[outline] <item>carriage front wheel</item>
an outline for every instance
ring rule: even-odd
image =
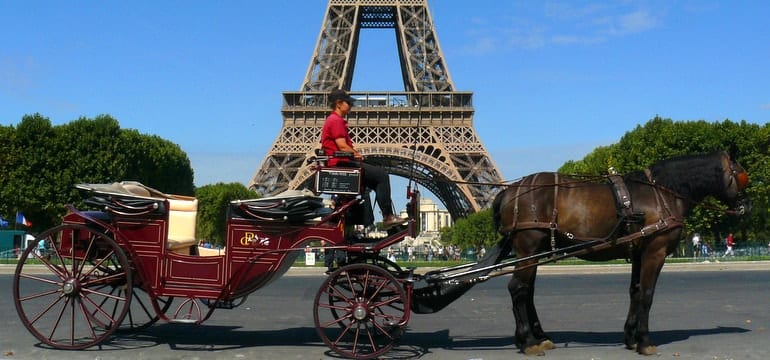
[[[333,351],[345,357],[360,359],[374,358],[389,351],[402,334],[406,321],[408,306],[404,288],[386,269],[368,264],[352,264],[340,268],[331,274],[322,284],[315,298],[314,311],[315,326],[323,342]]]
[[[132,295],[132,278],[128,260],[124,252],[113,239],[101,232],[79,224],[66,224],[44,231],[23,251],[16,268],[13,287],[14,302],[22,323],[38,340],[50,346],[61,349],[81,349],[102,343],[119,327],[129,308]],[[123,290],[114,291],[117,286]]]

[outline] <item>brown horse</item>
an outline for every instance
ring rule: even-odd
[[[667,255],[672,253],[680,241],[684,216],[699,202],[710,195],[729,206],[739,206],[744,209],[743,191],[748,184],[748,176],[742,167],[726,152],[716,152],[711,154],[681,156],[661,161],[642,171],[635,172],[622,176],[609,176],[610,181],[600,181],[551,173],[538,173],[527,176],[512,184],[496,196],[492,206],[495,223],[503,235],[500,245],[500,257],[505,256],[512,248],[518,260],[544,252],[577,246],[591,241],[605,246],[592,247],[578,253],[578,257],[593,261],[604,261],[614,259],[629,259],[632,265],[630,289],[630,305],[624,328],[624,342],[627,348],[646,355],[655,354],[656,349],[649,337],[648,319],[657,280]],[[541,354],[555,346],[542,329],[533,300],[538,259],[525,259],[515,264],[513,276],[508,286],[516,322],[515,341],[520,350],[527,354]]]

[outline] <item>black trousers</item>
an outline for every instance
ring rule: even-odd
[[[375,199],[382,213],[383,217],[394,214],[394,212],[391,197],[391,188],[388,174],[382,167],[364,162],[360,163],[363,174],[362,182],[364,186],[375,191]],[[356,163],[345,163],[339,162],[338,166],[353,167],[357,167],[360,165]]]

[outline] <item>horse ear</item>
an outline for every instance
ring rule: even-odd
[[[738,150],[737,146],[734,141],[729,144],[728,154],[731,160],[735,161],[737,156]]]

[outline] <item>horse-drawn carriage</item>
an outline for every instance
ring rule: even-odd
[[[579,256],[597,260],[625,256],[633,262],[632,281],[631,307],[626,325],[626,345],[648,349],[647,316],[655,281],[666,254],[678,240],[682,217],[694,201],[711,194],[733,205],[748,182],[745,171],[724,153],[705,157],[676,159],[649,168],[646,174],[600,180],[559,177],[555,174],[535,174],[510,185],[493,201],[494,216],[503,233],[502,241],[479,262],[418,274],[387,259],[380,252],[415,234],[420,192],[407,188],[409,222],[389,230],[387,238],[362,240],[345,230],[361,215],[362,196],[359,168],[327,168],[319,157],[315,191],[297,191],[266,198],[234,201],[228,205],[226,245],[222,250],[199,248],[195,238],[196,198],[167,194],[135,182],[77,185],[95,210],[82,210],[69,206],[61,225],[43,232],[22,254],[15,272],[13,295],[17,311],[25,327],[41,342],[59,349],[81,349],[100,344],[117,332],[135,332],[161,321],[201,324],[217,309],[232,309],[243,303],[247,296],[283,275],[312,241],[323,241],[328,248],[344,251],[348,255],[322,283],[313,303],[314,323],[320,337],[332,351],[349,358],[374,358],[388,351],[401,336],[412,314],[438,312],[481,280],[513,272],[510,288],[516,319],[516,343],[524,352],[541,352],[550,347],[534,309],[532,289],[536,265],[569,256]],[[609,213],[600,208],[585,213],[584,201],[612,208]],[[34,251],[41,241],[49,251],[43,256]],[[578,202],[580,211],[570,211],[569,201]],[[687,194],[682,193],[681,182],[687,182]],[[622,210],[624,195],[630,210]]]

